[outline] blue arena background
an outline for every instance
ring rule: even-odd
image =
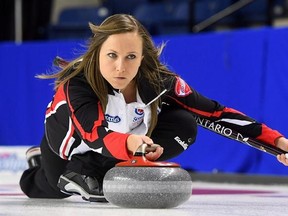
[[[226,32],[163,36],[154,37],[156,43],[167,42],[162,58],[174,71],[178,73],[191,85],[200,92],[210,98],[219,101],[226,106],[235,108],[260,121],[288,136],[288,117],[287,113],[288,99],[288,28],[275,29],[271,28],[252,29]],[[1,104],[0,109],[1,113],[0,128],[0,146],[24,146],[39,145],[44,129],[43,125],[45,110],[53,95],[53,89],[52,80],[40,80],[35,78],[36,74],[56,71],[52,64],[54,57],[58,55],[68,60],[73,58],[85,51],[85,41],[67,41],[60,41],[26,42],[20,45],[12,43],[0,43],[0,83]],[[195,170],[201,172],[214,172],[283,175],[287,174],[287,168],[278,163],[274,157],[232,140],[227,139],[212,132],[200,128],[196,143],[188,150],[180,156],[172,160],[181,164],[183,168]]]

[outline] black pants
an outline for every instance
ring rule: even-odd
[[[98,153],[91,151],[87,152],[84,154],[73,155],[70,161],[64,160],[52,151],[48,145],[45,136],[40,144],[42,158],[41,167],[35,167],[25,170],[20,180],[20,186],[22,190],[28,197],[35,198],[67,198],[69,195],[62,193],[57,186],[57,183],[60,176],[67,169],[71,170],[78,173],[103,178],[106,172],[113,167],[120,161],[116,159],[106,157]],[[185,150],[193,143],[194,143],[197,132],[197,125],[195,119],[189,112],[182,109],[178,109],[164,108],[159,115],[158,122],[151,136],[154,142],[161,145],[164,149],[164,153],[158,160],[166,160],[175,157]]]

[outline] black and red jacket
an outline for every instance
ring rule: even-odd
[[[83,153],[91,149],[106,156],[125,160],[130,158],[126,149],[126,140],[130,133],[122,133],[109,129],[99,100],[86,80],[83,74],[79,74],[57,89],[52,102],[47,107],[45,122],[45,130],[47,140],[52,150],[64,159],[68,159],[74,154]],[[253,138],[257,140],[264,141],[269,144],[274,145],[275,139],[282,136],[279,132],[275,131],[243,114],[233,109],[224,106],[213,100],[211,100],[203,96],[186,84],[184,80],[176,76],[167,79],[163,79],[163,89],[165,93],[161,95],[161,99],[162,103],[167,103],[173,106],[181,107],[200,117],[223,124],[247,137]],[[142,78],[138,85],[138,92],[145,105],[158,96],[158,92],[156,93],[146,79]],[[113,97],[114,91],[110,85],[109,95]]]

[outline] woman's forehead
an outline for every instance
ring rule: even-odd
[[[103,42],[102,48],[107,49],[113,49],[128,50],[132,50],[139,51],[139,49],[142,50],[142,39],[140,35],[136,32],[129,32],[125,33],[115,34],[109,36],[104,43]]]

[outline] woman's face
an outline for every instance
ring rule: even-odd
[[[142,38],[135,32],[130,32],[128,33],[124,33],[111,35],[107,39],[102,45],[99,56],[99,63],[100,71],[102,75],[111,85],[114,89],[124,90],[133,79],[136,75],[142,59],[143,58],[142,53],[143,49],[142,44]]]

